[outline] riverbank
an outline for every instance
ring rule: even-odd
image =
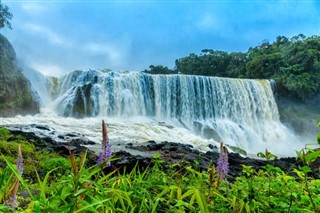
[[[124,144],[121,150],[115,151],[111,157],[111,166],[97,165],[97,154],[86,147],[96,145],[86,139],[82,140],[83,136],[74,133],[59,136],[61,138],[74,138],[67,143],[54,141],[51,137],[41,138],[34,133],[0,128],[0,199],[0,210],[6,212],[106,212],[110,211],[115,212],[209,212],[241,212],[245,211],[264,212],[319,212],[320,208],[319,173],[319,166],[310,169],[294,158],[283,158],[269,161],[246,158],[234,153],[228,153],[230,171],[224,179],[218,166],[210,167],[216,164],[219,155],[215,147],[211,145],[211,151],[201,152],[190,145],[168,142],[157,143],[153,141],[148,141],[143,144]],[[18,165],[17,170],[14,163]]]
[[[173,165],[180,169],[185,167],[190,166],[199,171],[207,171],[212,165],[216,163],[219,156],[218,149],[214,146],[210,146],[211,151],[203,152],[196,149],[191,145],[169,142],[156,143],[155,141],[149,141],[142,144],[134,144],[130,143],[122,144],[118,144],[118,147],[113,147],[113,160],[111,166],[106,170],[125,169],[129,171],[138,164],[140,168],[145,168],[153,165],[153,156],[161,156],[158,158],[162,161],[163,170]],[[26,128],[12,127],[6,127],[13,136],[8,141],[13,141],[22,136],[39,150],[51,152],[55,152],[64,157],[69,157],[69,149],[77,156],[86,151],[89,164],[92,165],[96,163],[97,154],[97,150],[94,151],[87,147],[97,147],[96,143],[79,134],[73,133],[62,135],[58,135],[51,134],[39,136],[33,132],[26,131]],[[241,174],[243,165],[250,166],[257,171],[264,168],[268,164],[278,167],[282,170],[288,172],[303,165],[301,161],[294,157],[281,158],[268,161],[261,159],[244,157],[237,153],[229,153],[228,157],[230,168],[228,175],[228,179],[232,181]],[[320,159],[311,165],[314,178],[320,178],[319,169]],[[46,127],[37,125],[31,128],[45,131],[51,131]]]

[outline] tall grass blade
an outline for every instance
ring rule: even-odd
[[[209,211],[207,207],[207,202],[206,204],[205,200],[202,195],[197,188],[196,190],[195,188],[195,194],[197,202],[199,206],[201,212],[204,213],[209,213]]]
[[[28,193],[30,197],[33,200],[34,199],[30,189],[29,188],[28,184],[25,182],[21,176],[21,175],[13,165],[10,161],[7,160],[5,156],[2,155],[2,156],[5,161],[7,165],[12,171],[17,178],[21,183]]]
[[[49,177],[50,174],[54,171],[58,169],[59,168],[55,168],[51,170],[52,171],[47,172],[45,176],[43,181],[41,181],[41,179],[36,169],[35,173],[36,171],[36,177],[37,175],[38,182],[40,189],[40,199],[44,201],[46,201],[46,188]]]

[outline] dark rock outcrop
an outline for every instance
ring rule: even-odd
[[[124,170],[130,171],[138,164],[139,168],[143,169],[154,164],[153,158],[154,154],[160,154],[160,160],[164,160],[160,167],[164,170],[170,168],[170,165],[175,165],[175,169],[184,170],[188,165],[199,171],[208,170],[213,164],[216,165],[219,154],[216,146],[210,146],[210,150],[205,153],[201,152],[190,145],[168,142],[157,143],[154,141],[149,141],[142,144],[134,144],[130,143],[122,145],[111,144],[115,148],[116,146],[118,151],[113,153],[114,157],[111,166],[106,168],[106,173],[116,169],[120,171]],[[14,140],[22,134],[30,143],[32,143],[41,150],[54,151],[65,157],[69,157],[69,148],[76,156],[87,151],[88,162],[91,166],[97,163],[97,153],[87,148],[88,144],[90,147],[97,146],[96,152],[100,150],[100,145],[89,140],[83,135],[76,133],[72,133],[64,134],[58,133],[50,127],[38,125],[33,125],[29,126],[5,126],[13,135],[9,141]],[[228,174],[228,180],[233,181],[237,176],[241,175],[242,165],[251,166],[256,170],[263,169],[268,164],[278,167],[284,171],[291,172],[294,168],[298,168],[303,165],[301,161],[293,157],[282,158],[269,161],[244,157],[237,153],[229,153],[228,156],[230,170]],[[309,174],[316,178],[320,178],[320,172],[319,168],[320,162],[320,157],[310,165],[313,173]]]
[[[178,164],[180,169],[186,166],[190,166],[201,171],[204,170],[208,170],[214,163],[215,167],[220,154],[216,151],[216,147],[213,147],[212,150],[205,153],[199,151],[195,149],[190,145],[169,142],[155,143],[154,141],[150,141],[144,144],[136,146],[129,144],[125,147],[128,149],[138,150],[144,153],[157,153],[161,154],[161,159],[165,160],[164,169],[167,165],[174,164]],[[229,166],[230,170],[228,174],[228,180],[233,181],[237,176],[241,175],[242,165],[251,166],[255,170],[263,169],[268,164],[273,166],[278,167],[282,170],[288,172],[292,172],[293,169],[303,165],[301,161],[294,157],[289,157],[276,159],[268,161],[260,159],[256,159],[244,157],[237,153],[229,153],[228,158]],[[320,169],[319,171],[320,157],[315,161],[310,166],[313,172],[311,175],[315,178],[320,178]],[[119,165],[115,164],[114,166],[116,167]],[[152,158],[149,158],[150,163]],[[141,159],[138,160],[141,162]]]
[[[0,34],[0,117],[7,117],[14,116],[18,114],[34,114],[39,112],[39,106],[38,101],[35,94],[32,92],[30,83],[25,76],[21,73],[16,64],[16,55],[14,50],[12,46],[8,40],[4,36]]]
[[[28,126],[19,125],[11,126],[6,126],[5,128],[10,131],[13,136],[7,140],[9,141],[13,141],[17,139],[21,135],[25,137],[28,142],[33,144],[40,150],[45,150],[50,152],[54,151],[59,153],[60,155],[65,157],[69,156],[69,149],[77,155],[81,153],[86,151],[88,149],[83,145],[94,145],[95,143],[86,138],[82,135],[77,133],[70,133],[63,135],[59,134],[53,129],[49,127],[41,125],[32,124]],[[88,152],[91,156],[89,157],[94,158],[95,155],[94,152],[89,150]]]
[[[106,168],[106,172],[111,171],[116,169],[120,171],[124,169],[129,172],[138,164],[139,168],[143,169],[149,166],[153,166],[154,162],[152,156],[155,154],[160,154],[160,159],[165,163],[161,163],[161,167],[164,171],[174,164],[176,169],[184,170],[188,165],[199,171],[208,170],[214,164],[215,166],[219,155],[215,146],[210,147],[211,151],[204,153],[197,150],[190,145],[168,142],[157,143],[152,140],[143,144],[133,144],[129,143],[121,146],[119,150],[114,153],[114,160],[111,166]],[[26,127],[7,128],[13,135],[12,141],[20,135],[25,136],[28,141],[32,143],[41,150],[54,151],[60,153],[62,156],[69,157],[69,148],[76,156],[87,150],[87,155],[89,164],[94,165],[97,161],[97,153],[84,147],[87,145],[94,145],[94,142],[87,139],[82,135],[76,133],[72,133],[63,135],[57,133],[49,127],[36,125],[32,127],[35,132],[27,131]],[[268,161],[259,159],[244,157],[237,153],[229,153],[228,157],[230,166],[230,170],[228,174],[228,180],[233,181],[237,176],[241,175],[242,165],[252,166],[254,170],[262,169],[268,164],[281,168],[284,171],[291,172],[295,168],[302,166],[302,162],[293,157],[283,158]],[[313,171],[311,175],[315,178],[320,178],[319,163],[320,165],[320,157],[314,163],[310,165]],[[40,135],[36,130],[43,131]]]
[[[92,113],[94,107],[93,106],[94,103],[93,102],[90,97],[92,86],[92,84],[91,83],[87,83],[80,86],[77,86],[74,88],[75,98],[76,96],[74,104],[71,106],[70,106],[72,113],[73,116],[77,118],[81,118],[83,117],[90,116]],[[64,116],[69,116],[66,114],[64,114]]]

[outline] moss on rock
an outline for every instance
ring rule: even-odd
[[[71,165],[68,159],[60,156],[57,152],[50,152],[40,149],[33,144],[28,141],[23,135],[17,135],[13,136],[9,131],[4,128],[0,128],[0,171],[1,169],[1,165],[4,165],[5,163],[4,157],[12,163],[15,164],[17,159],[18,153],[18,146],[21,146],[22,153],[24,160],[24,175],[35,182],[37,179],[36,171],[42,176],[54,168],[58,168],[52,175],[61,175],[65,173],[71,169]]]
[[[0,116],[5,117],[13,116],[19,114],[34,114],[39,112],[39,104],[34,95],[31,89],[30,83],[25,76],[21,73],[16,64],[16,55],[14,50],[12,46],[8,40],[4,36],[0,34]]]

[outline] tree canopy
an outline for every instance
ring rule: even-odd
[[[11,20],[13,16],[9,11],[9,10],[8,6],[2,4],[0,0],[0,29],[6,26],[10,29],[12,29],[11,25],[12,24],[8,21]]]
[[[259,45],[249,48],[247,52],[233,52],[229,53],[224,51],[208,49],[202,50],[200,54],[192,53],[185,57],[180,58],[175,61],[175,69],[170,71],[170,73],[178,73],[194,75],[216,76],[238,78],[263,79],[275,79],[277,83],[277,87],[280,94],[292,96],[303,101],[320,93],[320,36],[315,36],[307,37],[302,34],[289,38],[282,36],[278,36],[272,44],[266,40],[262,41]],[[161,68],[162,66],[155,67],[151,64],[150,68]],[[148,72],[155,74],[158,72]]]
[[[160,65],[154,66],[155,65],[150,65],[149,68],[149,70],[144,70],[143,72],[150,74],[176,74],[178,73],[174,70],[168,68],[168,67]]]

